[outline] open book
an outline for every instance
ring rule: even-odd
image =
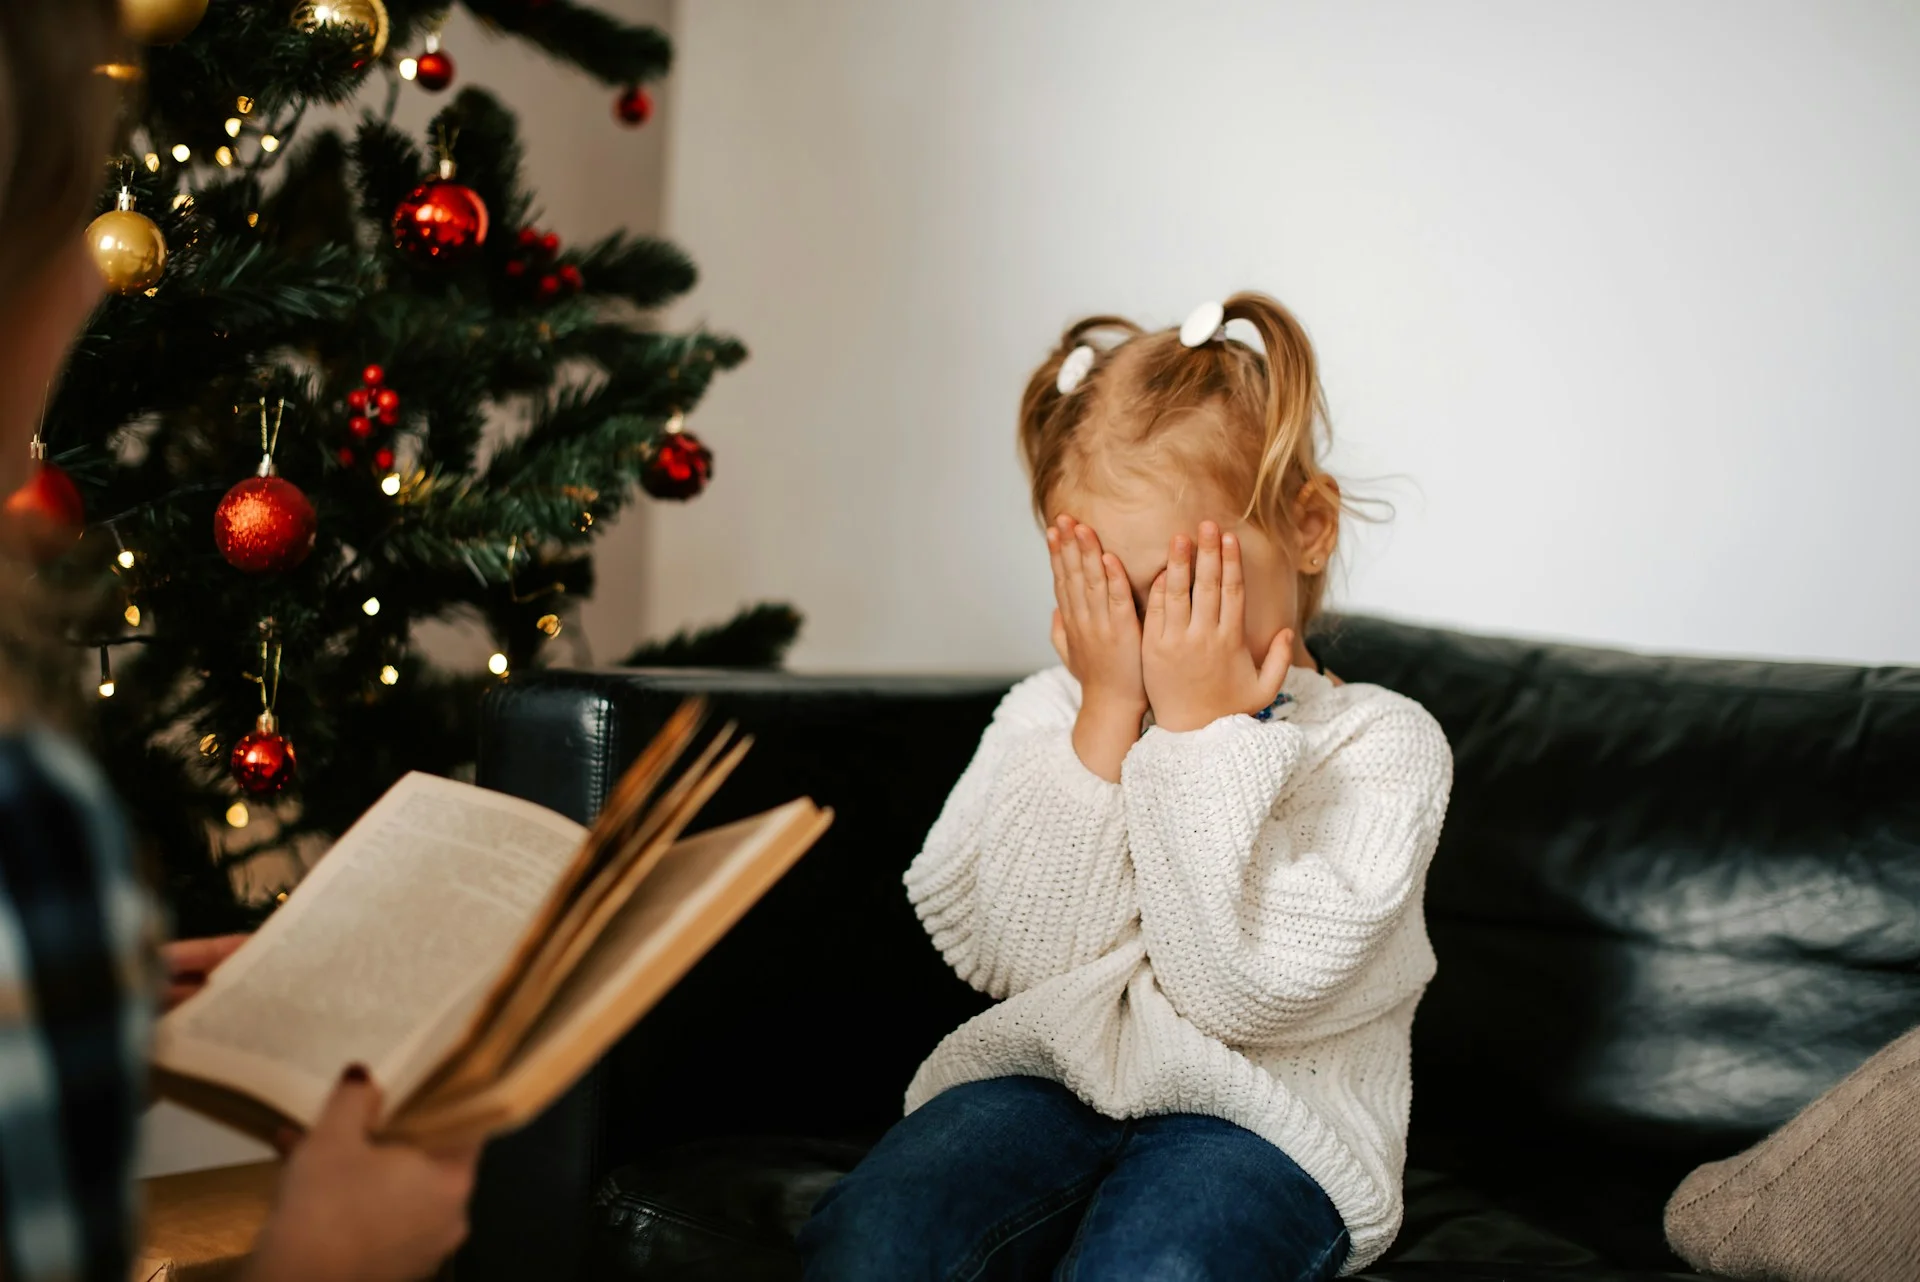
[[[681,834],[751,745],[726,726],[683,766],[699,734],[703,708],[685,703],[623,777],[591,831],[531,802],[433,776],[410,774],[394,785],[335,845],[259,931],[217,969],[203,989],[159,1022],[154,1059],[159,1093],[265,1139],[286,1124],[311,1125],[345,1066],[363,1063],[383,1090],[383,1133],[427,1142],[474,1139],[520,1125],[558,1097],[683,976],[824,831],[832,816],[806,799],[682,840]]]

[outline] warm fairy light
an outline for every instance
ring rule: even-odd
[[[228,118],[224,123],[225,130],[229,137],[237,138],[241,132],[242,122],[238,116]]]
[[[135,555],[131,550],[123,548],[118,554],[116,558],[117,563],[123,568],[132,568],[135,563]]]
[[[182,192],[175,195],[171,203],[171,208],[176,211],[192,205],[192,196],[188,193]]]
[[[364,613],[369,616],[375,616],[379,613],[381,606],[377,597],[369,597],[363,602],[361,607]]]
[[[250,819],[249,811],[244,802],[236,801],[225,811],[225,820],[229,826],[237,829],[246,827]]]
[[[489,657],[488,664],[489,671],[496,675],[505,675],[509,667],[507,656],[503,653],[496,652]]]
[[[562,621],[556,614],[551,613],[541,616],[536,622],[536,628],[549,637],[557,637],[563,629]]]
[[[379,674],[379,678],[382,684],[390,686],[397,684],[400,675],[398,669],[393,665],[389,664],[382,667]]]
[[[418,71],[418,61],[414,58],[408,57],[401,60],[398,66],[399,75],[405,80],[411,81],[415,79]]]
[[[108,679],[100,682],[98,688],[99,697],[104,699],[113,697],[116,689],[115,681]]]
[[[222,167],[230,167],[234,161],[234,154],[230,148],[223,145],[216,150],[215,159]]]
[[[174,145],[171,150],[171,155],[176,162],[185,163],[191,158],[191,148],[186,144],[180,143]]]
[[[129,603],[123,612],[123,616],[128,625],[137,628],[141,621],[141,612],[137,604]]]
[[[280,144],[276,136],[269,134],[261,136],[260,142],[260,146],[263,151],[270,153],[275,152]]]
[[[211,757],[219,753],[219,741],[217,735],[209,733],[201,737],[198,745],[200,753],[204,756]]]
[[[397,495],[401,488],[401,480],[398,474],[391,473],[382,479],[380,487],[383,493],[389,496]]]
[[[153,152],[149,152],[144,155],[143,162],[146,168],[151,172],[157,172],[160,166],[160,158],[158,154]]]
[[[249,227],[255,227],[258,225],[259,217],[258,211],[250,211],[247,216],[247,222]]]
[[[241,95],[236,98],[236,110],[242,115],[248,114],[252,111],[254,104],[252,99],[249,96]]]

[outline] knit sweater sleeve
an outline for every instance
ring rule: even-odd
[[[970,763],[904,877],[910,900],[943,957],[969,985],[1002,999],[1103,956],[1137,914],[1120,787],[1091,773],[1078,758],[1070,739],[1080,700],[1078,684],[1062,669],[1050,669],[1021,682],[1004,698]]]
[[[1414,702],[1384,695],[1355,731],[1308,771],[1300,761],[1305,735],[1297,726],[1234,715],[1187,734],[1151,729],[1125,759],[1122,784],[1144,936],[1157,982],[1177,1011],[1199,1029],[1230,1045],[1263,1045],[1310,1020],[1355,979],[1415,902],[1440,832],[1451,780],[1451,754],[1437,723]]]

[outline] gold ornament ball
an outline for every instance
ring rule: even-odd
[[[381,56],[386,49],[389,33],[389,17],[382,0],[304,0],[294,9],[293,24],[298,30],[311,33],[324,26],[333,28],[353,36],[353,47],[362,65]]]
[[[132,209],[114,209],[101,214],[89,226],[86,233],[87,242],[99,270],[109,287],[123,294],[140,293],[160,281],[168,251],[161,229],[150,219]]]
[[[177,42],[192,32],[202,19],[208,6],[208,0],[120,0],[118,5],[121,28],[129,38],[146,45],[169,45]]]

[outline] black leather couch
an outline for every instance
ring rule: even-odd
[[[1684,1270],[1662,1242],[1660,1207],[1686,1169],[1744,1147],[1920,1019],[1920,670],[1674,659],[1482,638],[1351,617],[1325,631],[1315,649],[1345,679],[1381,683],[1420,700],[1444,725],[1458,763],[1452,806],[1426,898],[1439,972],[1416,1017],[1407,1222],[1392,1252],[1363,1276],[1383,1280],[1649,1279]],[[486,706],[479,781],[588,820],[621,768],[684,694],[699,691],[758,736],[758,747],[706,816],[722,822],[806,792],[839,812],[835,828],[584,1082],[546,1116],[488,1151],[457,1278],[785,1279],[798,1276],[789,1238],[814,1198],[893,1120],[916,1062],[983,1002],[944,967],[913,917],[899,880],[1008,681],[624,671],[544,674],[497,689]]]

